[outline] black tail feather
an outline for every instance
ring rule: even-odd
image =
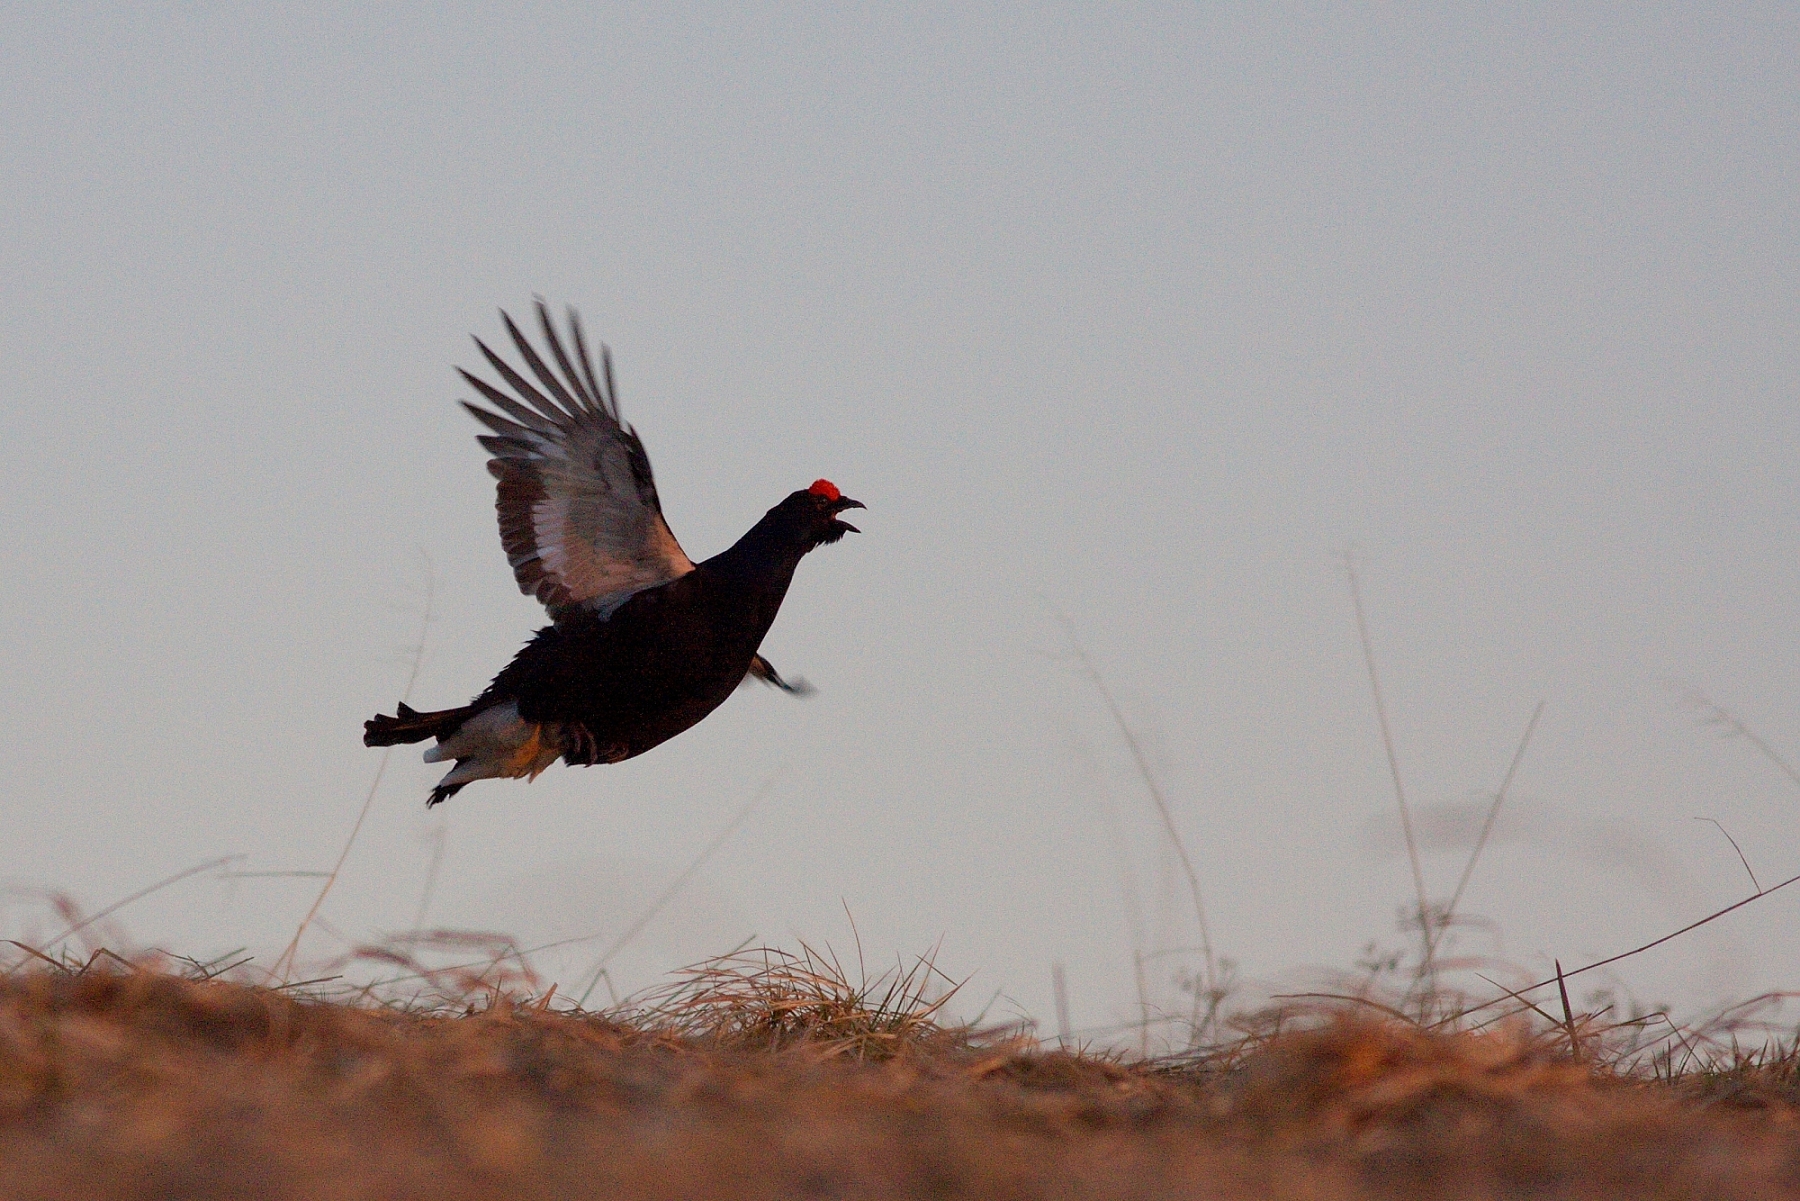
[[[372,747],[421,742],[429,738],[443,738],[454,732],[473,712],[473,705],[440,711],[419,712],[400,702],[395,716],[378,715],[365,722],[364,744]]]

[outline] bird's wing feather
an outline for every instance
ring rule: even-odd
[[[536,386],[476,338],[479,349],[511,394],[463,370],[462,376],[494,410],[465,402],[464,407],[492,432],[477,439],[493,456],[487,467],[498,480],[497,511],[502,543],[521,590],[545,603],[553,617],[580,605],[607,611],[633,593],[684,575],[694,568],[662,516],[649,458],[635,431],[620,419],[608,351],[602,347],[604,389],[596,376],[576,314],[568,314],[576,354],[572,360],[541,301],[536,305],[545,340],[561,376],[544,361],[507,315],[502,319]]]

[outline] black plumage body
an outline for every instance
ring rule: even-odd
[[[526,721],[580,726],[592,743],[583,746],[579,735],[567,741],[563,758],[568,763],[611,763],[639,755],[695,725],[725,701],[744,680],[778,612],[800,558],[811,545],[800,541],[793,516],[776,508],[734,546],[671,582],[636,593],[604,619],[590,610],[540,630],[470,707],[475,711],[512,700]]]

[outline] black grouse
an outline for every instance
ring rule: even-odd
[[[426,800],[434,806],[476,779],[535,777],[559,758],[569,765],[611,764],[641,754],[698,723],[751,677],[797,693],[758,652],[803,555],[856,529],[838,515],[861,505],[824,478],[788,496],[727,550],[697,565],[684,553],[663,517],[648,456],[636,432],[620,418],[609,352],[601,346],[602,373],[597,377],[575,311],[569,310],[572,358],[540,300],[537,311],[554,372],[503,311],[502,319],[537,387],[476,338],[476,345],[511,394],[459,368],[461,376],[498,412],[463,403],[492,433],[477,439],[494,456],[487,468],[497,479],[500,537],[521,590],[545,603],[552,619],[470,705],[424,713],[401,704],[395,716],[379,715],[365,722],[365,745],[382,746],[438,739],[425,761],[454,763]]]

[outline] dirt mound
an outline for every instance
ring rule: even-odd
[[[12,1198],[313,1197],[903,1198],[1390,1198],[1767,1198],[1800,1194],[1800,1128],[1788,1078],[1646,1082],[1580,1062],[1520,1027],[1496,1033],[1432,1033],[1393,1019],[1338,1013],[1186,1062],[1134,1064],[915,1024],[876,1039],[846,1035],[841,1012],[814,1037],[802,1005],[787,1010],[777,1039],[766,1022],[702,1022],[627,1021],[508,1000],[426,1013],[292,996],[287,991],[140,971],[17,971],[0,985],[0,1193]]]

